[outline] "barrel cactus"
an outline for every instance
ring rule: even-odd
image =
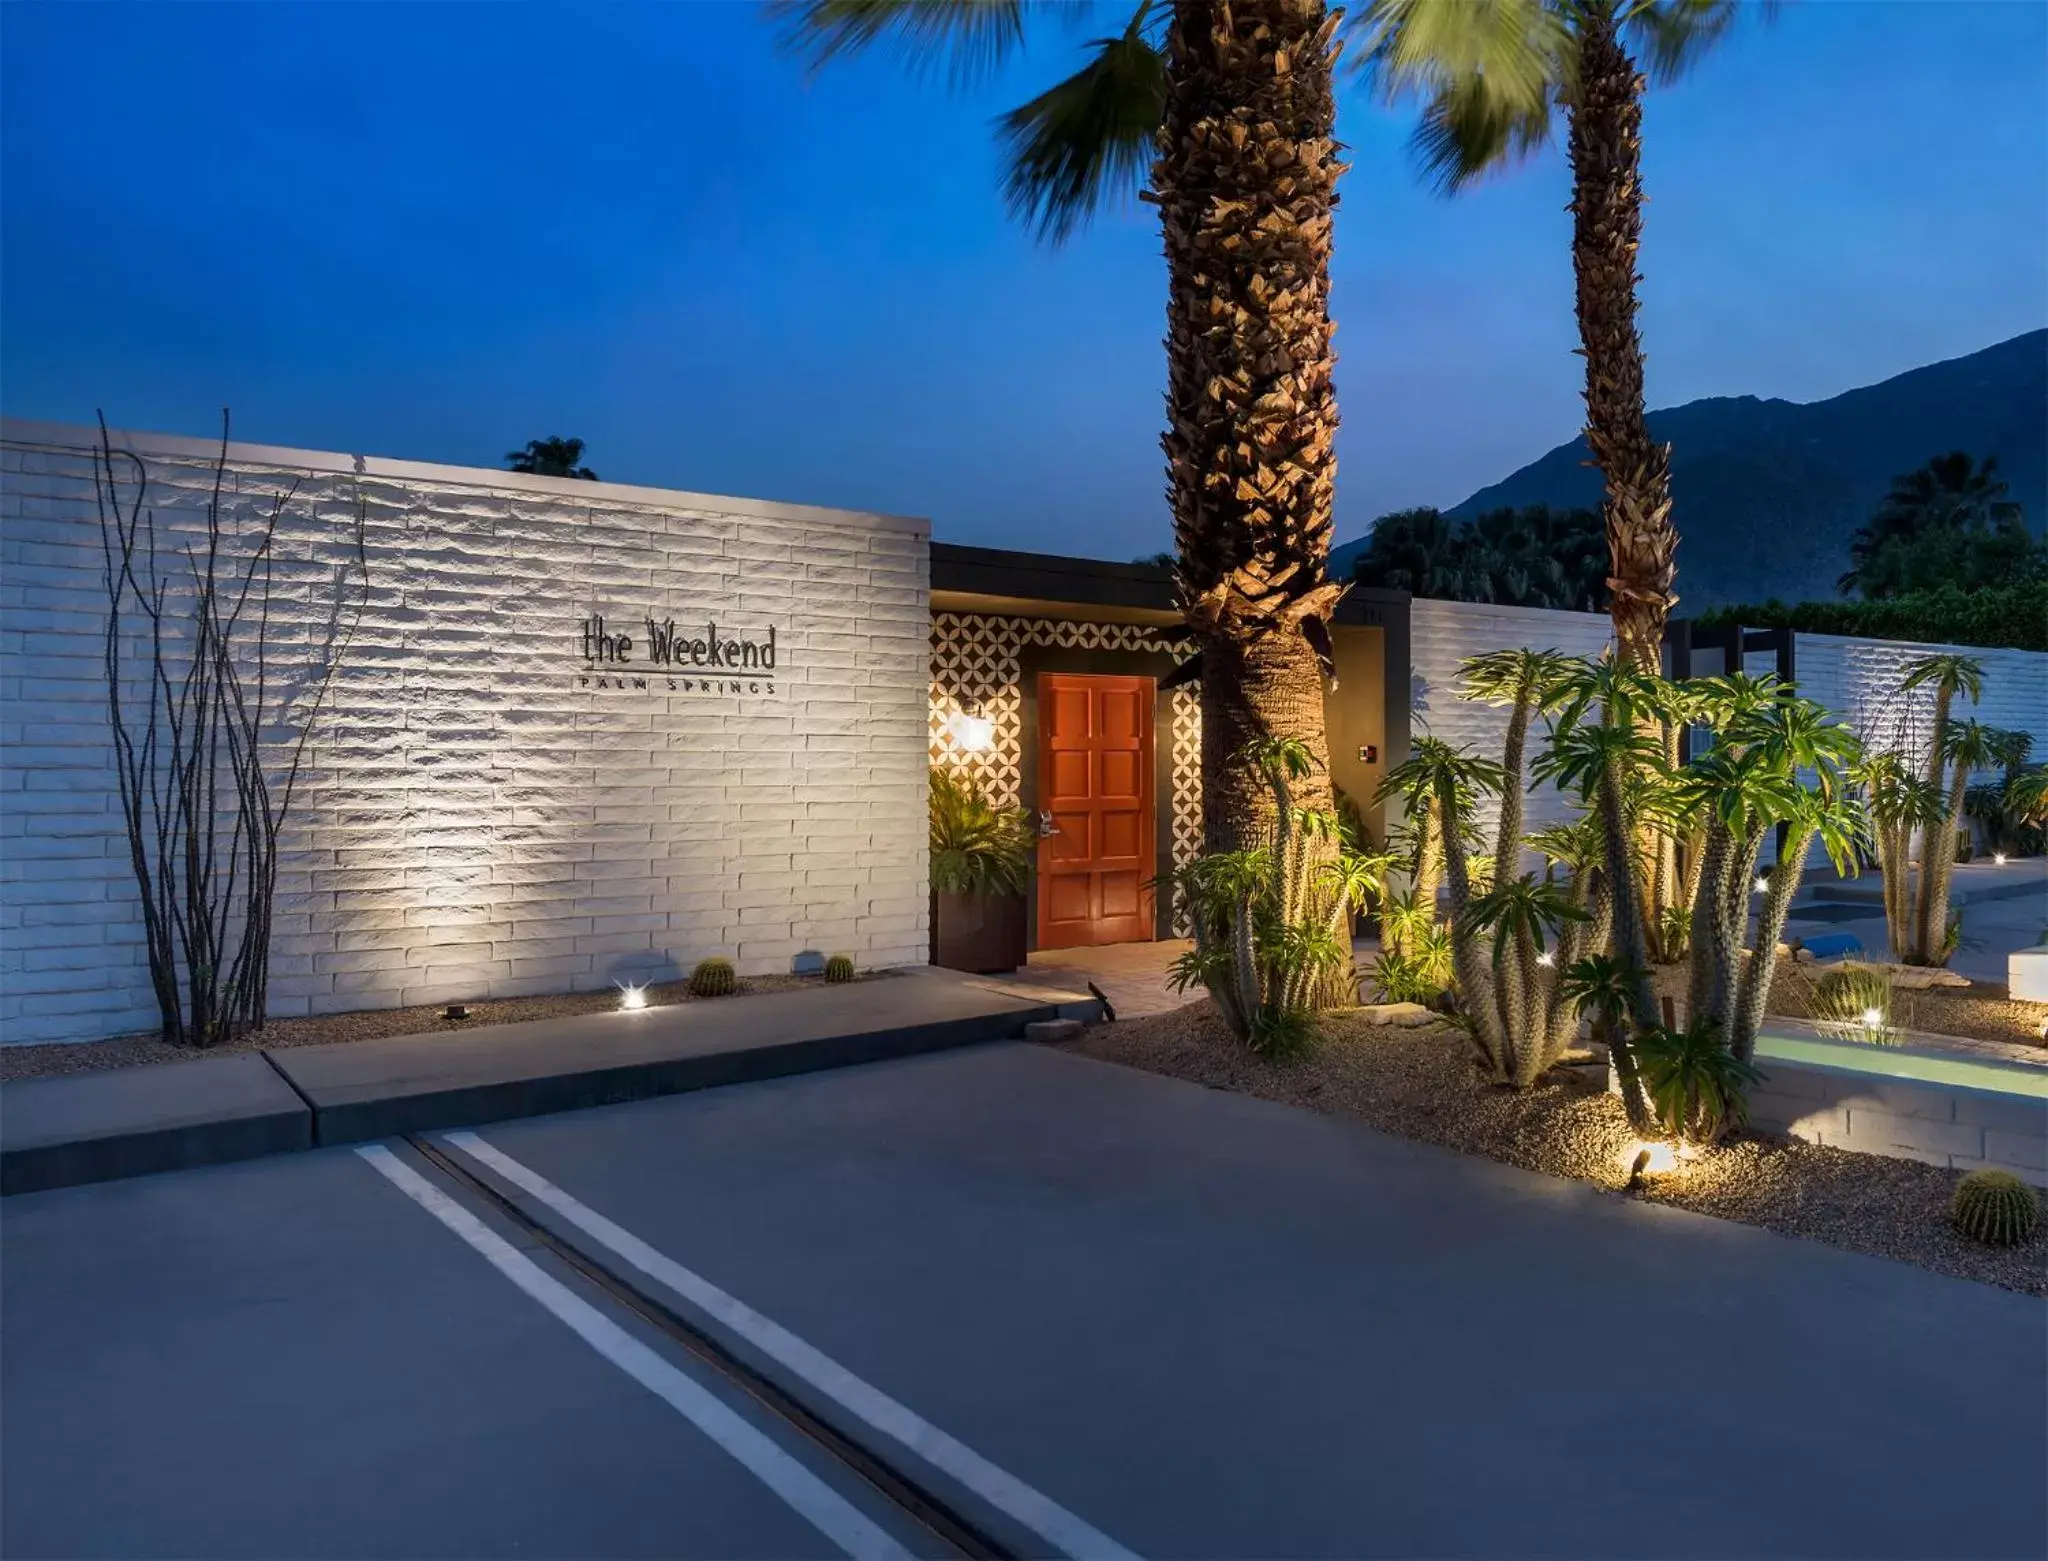
[[[2039,1199],[2033,1188],[2012,1173],[1984,1168],[1966,1174],[1957,1185],[1951,1203],[1951,1217],[1958,1228],[1973,1239],[1993,1245],[2013,1245],[2028,1238],[2039,1222]]]
[[[1898,1038],[1892,1027],[1893,984],[1888,972],[1867,966],[1849,965],[1823,973],[1812,986],[1812,1010],[1815,1021],[1847,1032],[1853,1038],[1884,1043]]]
[[[850,956],[843,954],[834,954],[826,962],[823,972],[824,980],[828,983],[842,983],[854,981],[856,972],[854,961]]]
[[[688,991],[692,996],[701,998],[718,997],[732,994],[737,988],[736,972],[730,960],[722,957],[711,957],[700,961],[693,969],[689,978]]]

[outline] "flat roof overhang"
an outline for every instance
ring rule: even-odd
[[[934,611],[985,613],[1098,622],[1120,622],[1166,626],[1180,622],[1168,569],[1158,565],[1077,558],[934,542],[931,546],[931,606]],[[1405,624],[1409,599],[1407,592],[1353,587],[1339,603],[1332,621],[1339,626],[1387,626],[1395,620]]]

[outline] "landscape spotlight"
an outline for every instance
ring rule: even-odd
[[[620,992],[619,1006],[623,1010],[640,1010],[646,1007],[646,985],[642,983],[615,982]]]
[[[1753,892],[1758,893],[1765,893],[1769,887],[1768,879],[1763,876],[1757,876],[1753,882]]]
[[[2005,853],[1994,853],[1993,858],[1994,865],[2006,866],[2008,859]]]
[[[1884,1015],[1881,1009],[1873,1007],[1862,1010],[1861,1019],[1866,1027],[1874,1029],[1882,1026],[1884,1019]]]

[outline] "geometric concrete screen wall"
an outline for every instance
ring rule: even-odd
[[[872,966],[923,962],[926,949],[926,736],[929,552],[926,522],[868,514],[241,444],[229,449],[228,521],[250,523],[282,487],[299,484],[279,531],[280,583],[267,642],[274,677],[314,654],[327,595],[289,572],[360,503],[367,509],[370,587],[365,615],[315,728],[281,849],[269,992],[273,1016],[572,990],[674,976],[712,952],[733,956],[744,974],[784,970],[799,950],[847,951]],[[91,459],[96,430],[8,422],[0,436],[0,1036],[9,1042],[97,1038],[157,1024],[109,744],[102,651],[107,609]],[[201,523],[218,444],[192,438],[115,434],[144,464],[160,530]],[[674,634],[659,661],[648,624]]]

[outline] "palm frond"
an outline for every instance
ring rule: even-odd
[[[1094,57],[1076,73],[998,119],[998,134],[1007,154],[1003,193],[1012,215],[1032,225],[1041,239],[1060,244],[1105,205],[1142,187],[1149,170],[1165,100],[1165,58],[1143,30],[1150,6],[1142,6],[1122,35],[1091,41]]]
[[[1643,62],[1653,82],[1662,85],[1679,79],[1730,30],[1740,9],[1735,0],[1638,0],[1624,11],[1621,19],[1643,54]],[[1768,17],[1777,8],[1767,2],[1751,7]]]
[[[1411,136],[1411,152],[1421,173],[1440,193],[1453,195],[1492,172],[1503,170],[1540,151],[1550,140],[1553,115],[1549,93],[1530,105],[1503,99],[1484,77],[1470,76],[1446,85],[1427,103]]]
[[[785,52],[807,60],[813,70],[880,45],[916,74],[929,74],[942,70],[958,85],[986,77],[1018,48],[1024,37],[1024,0],[768,0],[765,8]]]
[[[1466,0],[1450,5],[1438,0],[1375,0],[1346,31],[1362,46],[1357,63],[1390,103],[1419,95],[1425,104],[1410,145],[1424,174],[1445,193],[1452,193],[1490,171],[1523,159],[1546,144],[1559,94],[1573,77],[1572,38],[1556,8],[1539,0]]]

